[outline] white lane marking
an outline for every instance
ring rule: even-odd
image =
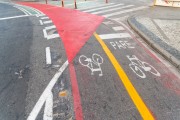
[[[43,17],[40,19],[49,19],[49,17]]]
[[[34,8],[27,6],[20,5],[14,4],[15,6],[23,8],[30,9],[35,12],[37,13],[35,14],[44,14],[42,12]]]
[[[103,22],[103,23],[107,25],[111,25],[115,23],[114,22],[109,21]]]
[[[124,5],[125,4],[117,4],[115,5],[107,6],[93,9],[84,11],[82,12],[91,12],[104,9],[109,8],[111,8]]]
[[[108,9],[109,10],[104,10],[96,12],[94,12],[91,14],[96,14],[109,12],[119,10],[130,7],[133,7],[135,5],[129,5],[125,6],[116,8]]]
[[[109,39],[122,38],[131,38],[130,34],[128,33],[116,33],[114,34],[105,34],[99,35],[102,40]]]
[[[46,47],[46,64],[50,65],[52,63],[51,60],[51,56],[50,47]]]
[[[19,10],[25,11],[28,15],[32,15],[30,12],[22,7],[15,6],[17,7],[15,8],[21,9]]]
[[[39,20],[41,26],[42,24],[43,26],[43,24],[42,20]]]
[[[42,22],[44,21],[40,20],[39,21],[41,25],[46,24],[52,23],[52,20]]]
[[[57,81],[58,81],[59,78],[62,74],[69,64],[69,63],[67,60],[62,66],[56,73],[52,79],[51,79],[49,84],[48,85],[45,89],[44,91],[35,105],[28,117],[27,120],[35,120],[41,109],[49,96],[52,92],[52,89]]]
[[[102,15],[105,17],[109,17],[122,14],[125,13],[126,13],[139,10],[144,9],[149,7],[143,6],[141,7],[140,7],[129,9],[123,11],[115,12],[110,14]]]
[[[28,13],[23,9],[19,7],[13,6],[14,7],[18,9],[24,13],[26,15],[28,15]]]
[[[4,20],[17,18],[26,17],[31,16],[33,15],[22,15],[18,16],[14,16],[10,17],[0,18],[0,20]]]
[[[123,21],[128,19],[129,15],[128,15],[121,17],[117,18],[113,18],[113,20],[118,21]]]
[[[45,14],[36,14],[36,18],[37,17],[45,16]]]
[[[53,96],[52,92],[49,92],[49,94],[46,100],[44,111],[43,120],[53,120]]]
[[[102,7],[110,5],[114,5],[114,3],[108,3],[110,4],[99,5],[91,7],[93,6],[90,7],[77,9],[79,10],[83,11],[81,10],[93,9],[98,7]]]
[[[126,29],[133,35],[135,35],[133,31],[132,33],[132,29],[131,31],[130,28],[126,26],[123,22],[117,21],[115,21],[119,23]]]
[[[50,21],[45,21],[42,23],[47,24],[52,23],[52,20],[48,20]]]
[[[57,33],[48,35],[47,30],[55,29],[57,28],[53,25],[54,26],[45,27],[45,29],[43,29],[44,37],[45,38],[49,39],[47,40],[59,37],[59,34]]]
[[[113,30],[117,31],[126,30],[121,26],[117,26],[119,27],[113,27]]]
[[[25,6],[28,8],[32,10],[38,14],[44,14],[42,12],[34,8]]]

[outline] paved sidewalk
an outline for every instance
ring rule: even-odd
[[[178,18],[171,18],[171,20],[169,16],[169,19],[167,14],[167,18],[160,16],[162,17],[157,18],[150,16],[146,16],[130,17],[128,20],[128,21],[130,25],[139,35],[145,39],[145,41],[168,60],[172,63],[178,68],[180,68],[180,17]]]

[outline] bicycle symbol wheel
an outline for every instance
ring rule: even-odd
[[[133,72],[141,78],[146,78],[146,76],[144,72],[136,65],[132,64],[129,64],[129,66]]]
[[[102,64],[103,62],[103,58],[99,55],[94,53],[92,56],[92,60],[96,63],[98,64]]]
[[[145,66],[144,70],[146,71],[148,71],[154,75],[156,76],[160,76],[160,73],[152,66],[148,63],[145,62],[141,63]],[[147,69],[148,70],[146,70],[146,69]]]
[[[81,55],[79,58],[79,60],[80,64],[84,66],[88,66],[89,64],[88,58],[84,55]]]

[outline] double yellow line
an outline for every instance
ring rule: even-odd
[[[100,44],[110,60],[118,74],[118,75],[120,78],[120,79],[124,85],[128,93],[138,110],[140,114],[144,120],[153,120],[155,119],[143,101],[134,87],[126,74],[114,56],[106,45],[103,41],[96,32],[95,34],[94,32],[94,36],[95,36],[97,40]]]

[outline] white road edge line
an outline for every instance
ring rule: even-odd
[[[12,6],[18,9],[24,13],[26,15],[28,15],[28,13],[23,9],[19,7],[15,6]]]
[[[43,13],[36,9],[31,7],[29,7],[25,6],[38,14],[43,14]]]
[[[128,33],[116,33],[114,34],[103,34],[99,35],[101,39],[106,40],[106,39],[110,39],[123,38],[131,38],[131,35]]]
[[[46,47],[46,64],[48,65],[52,64],[51,60],[51,56],[50,47]]]
[[[40,111],[44,104],[47,100],[48,97],[51,97],[52,89],[57,81],[58,81],[59,78],[67,67],[68,67],[69,64],[68,59],[56,73],[50,81],[50,82],[47,87],[46,87],[44,91],[35,105],[28,117],[27,120],[35,120]]]
[[[32,15],[30,12],[22,7],[15,7],[21,9],[22,11],[26,11],[29,15]]]
[[[10,17],[0,18],[0,20],[5,20],[9,19],[18,18],[25,17],[32,16],[34,15],[19,15],[21,16],[16,16]]]

